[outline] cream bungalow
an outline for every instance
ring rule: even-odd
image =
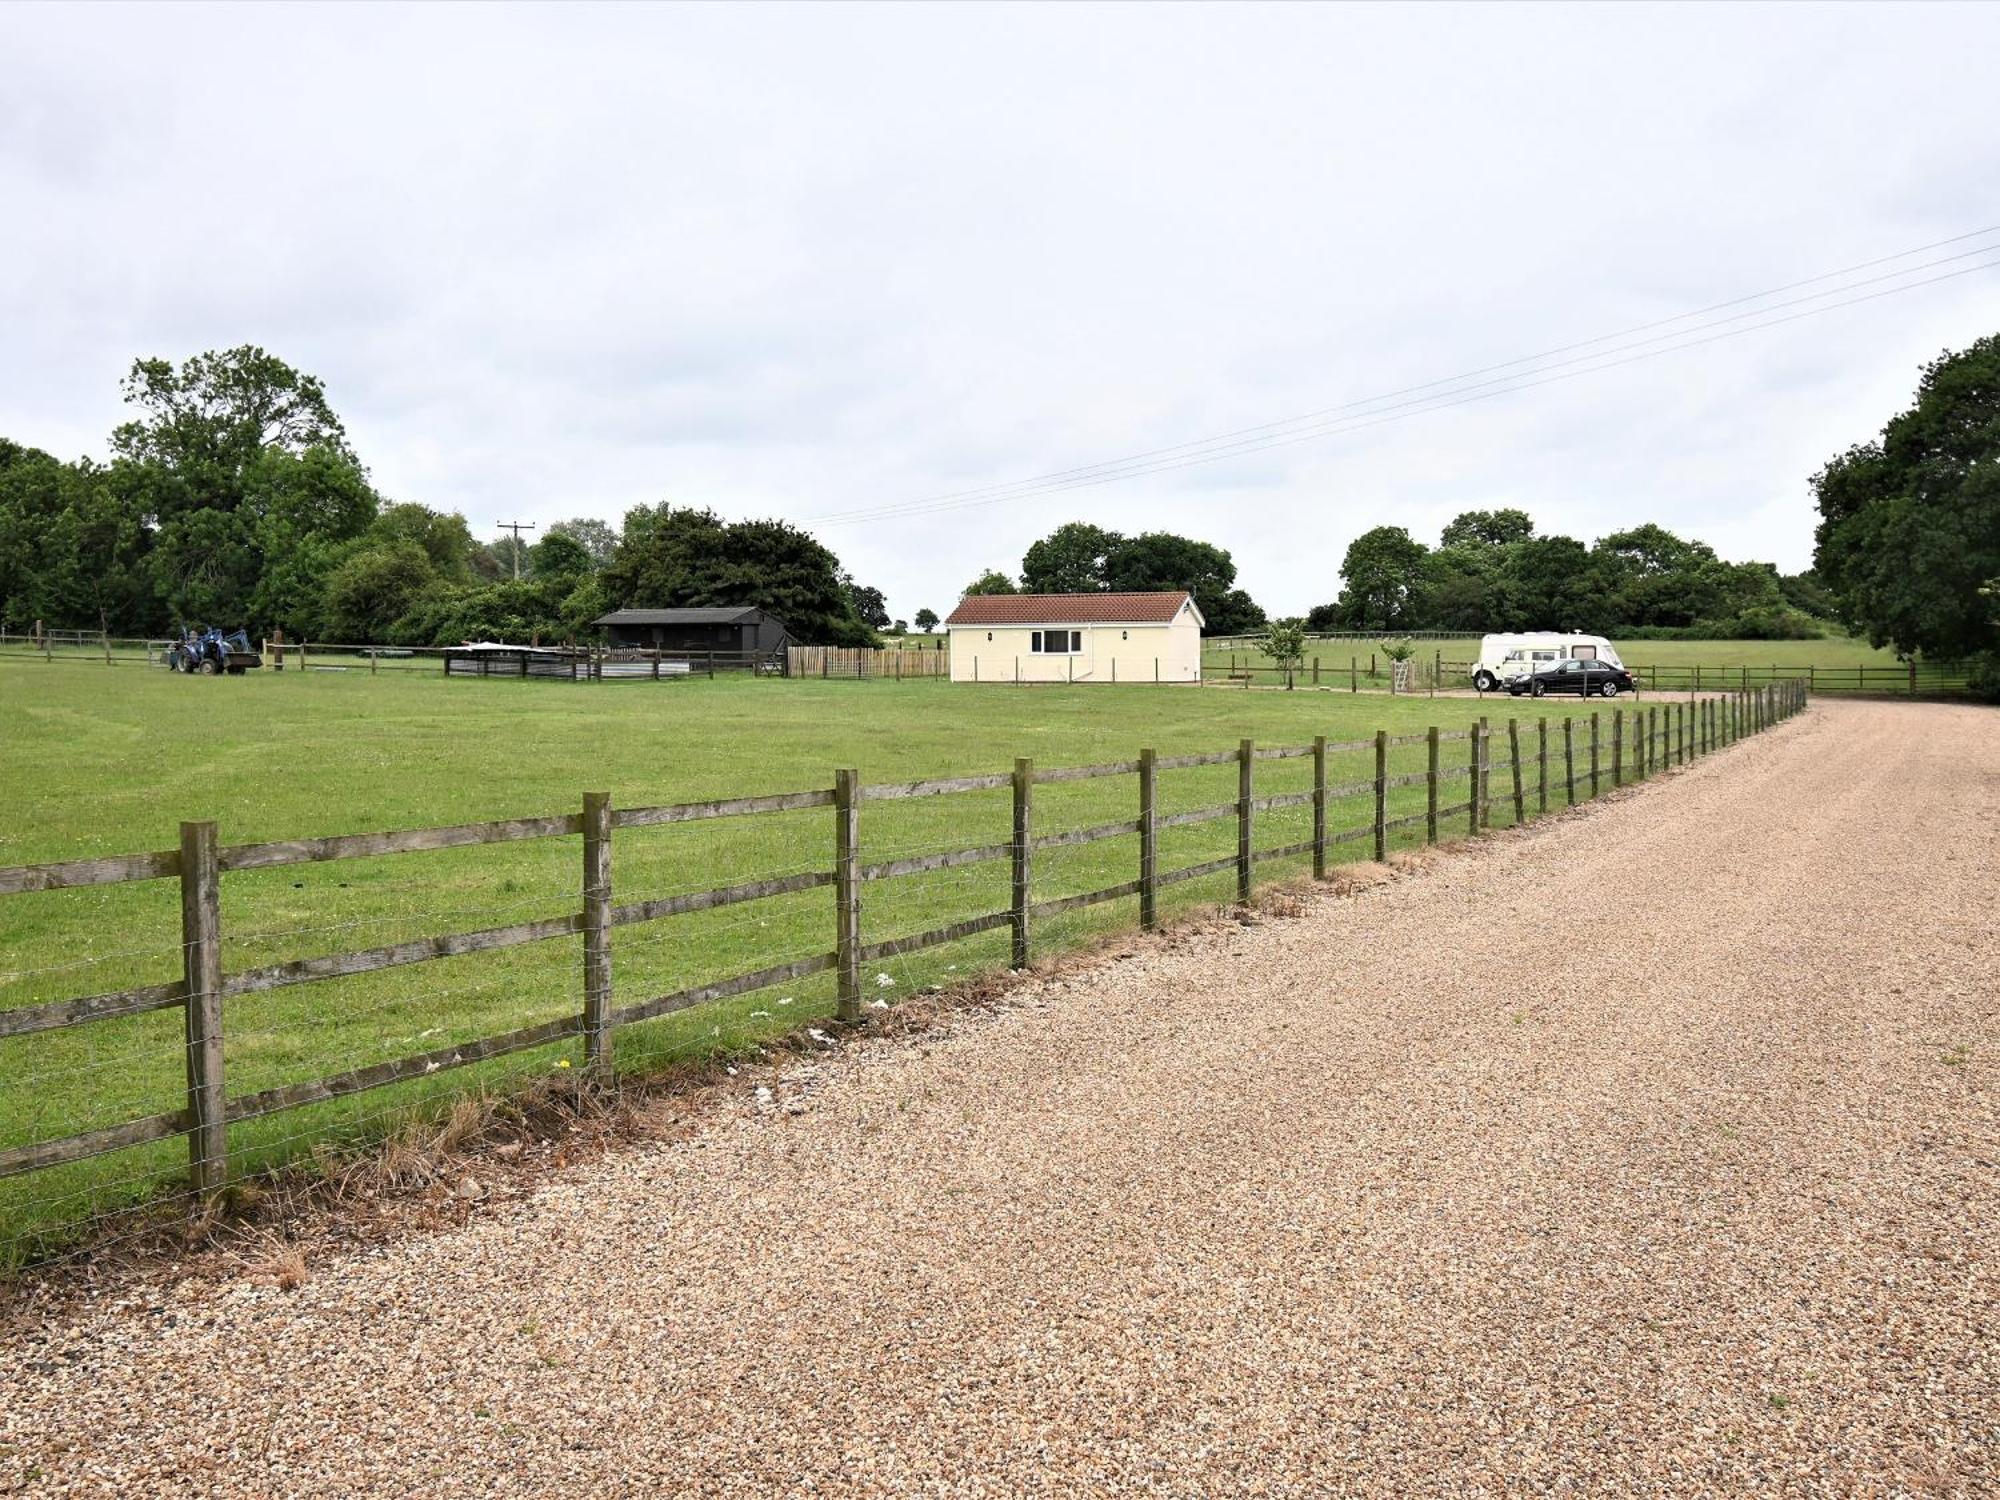
[[[951,679],[960,682],[1199,683],[1203,618],[1189,592],[1150,593],[1002,594],[966,596],[948,618]]]

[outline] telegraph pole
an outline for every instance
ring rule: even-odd
[[[520,576],[520,560],[522,547],[520,536],[521,531],[536,529],[535,523],[519,523],[507,522],[497,524],[498,529],[510,530],[513,534],[516,546],[512,555],[514,581],[518,581]]]

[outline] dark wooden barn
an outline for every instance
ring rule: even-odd
[[[611,650],[636,650],[657,652],[744,653],[768,654],[780,651],[792,641],[784,622],[761,608],[729,607],[691,607],[662,609],[629,608],[615,611],[591,622],[604,630]]]

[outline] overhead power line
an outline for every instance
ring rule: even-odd
[[[815,518],[807,524],[838,524],[966,508],[1042,495],[1187,467],[1350,432],[1404,418],[1635,363],[2000,266],[2000,260],[1990,260],[1917,280],[1904,280],[1923,271],[2000,251],[2000,240],[1875,276],[1843,281],[1859,272],[1942,248],[2000,234],[1996,225],[1611,333],[1291,417],[1012,482],[952,492],[904,502],[858,508]],[[1832,281],[1842,285],[1697,324],[1711,314]],[[1827,304],[1773,319],[1768,314],[1816,302]],[[1901,283],[1857,296],[1845,295],[1885,281]],[[1581,350],[1596,351],[1557,361],[1554,357]],[[1658,329],[1671,330],[1648,338],[1634,337]]]

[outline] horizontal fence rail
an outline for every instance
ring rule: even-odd
[[[585,1078],[608,1085],[619,1027],[833,970],[838,1019],[853,1023],[863,1016],[862,965],[1007,930],[1012,967],[1032,961],[1038,923],[1060,914],[1136,897],[1141,929],[1157,926],[1161,890],[1206,877],[1234,874],[1236,899],[1249,900],[1259,865],[1310,855],[1313,875],[1325,877],[1331,850],[1362,842],[1382,861],[1396,832],[1421,828],[1424,843],[1484,832],[1498,800],[1518,822],[1651,777],[1802,711],[1809,688],[1799,679],[1693,702],[1622,707],[1606,714],[1467,727],[1298,746],[1260,746],[1246,739],[1232,750],[1046,768],[1021,759],[1012,771],[869,785],[853,770],[839,770],[831,788],[614,810],[605,794],[586,794],[580,812],[435,828],[223,845],[214,822],[184,822],[175,849],[0,869],[0,896],[154,880],[179,882],[183,968],[179,980],[0,1010],[0,1037],[29,1038],[172,1007],[186,1015],[186,1092],[169,1109],[62,1136],[0,1146],[0,1178],[180,1136],[188,1138],[190,1184],[197,1195],[215,1192],[229,1180],[228,1126],[577,1037]],[[280,1087],[232,1095],[225,1080],[225,998],[576,936],[581,938],[580,1007],[561,1017]],[[580,909],[551,917],[224,972],[221,885],[228,874],[283,866],[582,835]],[[619,1004],[610,963],[619,929],[831,887],[834,893],[831,947],[739,974]],[[831,810],[820,867],[708,889],[614,902],[612,849],[619,830]],[[910,934],[866,938],[862,891],[878,882],[1001,861],[1009,865],[1007,904]],[[1011,838],[957,848],[869,853],[870,805],[1003,791],[1011,800]],[[1037,894],[1037,853],[1127,839],[1136,841],[1129,877],[1086,891]],[[1035,789],[1118,778],[1137,784],[1129,815],[1070,829],[1039,825]],[[1161,806],[1161,776],[1181,769],[1235,766],[1236,795],[1228,801],[1168,811]],[[1161,831],[1234,820],[1235,851],[1169,868],[1159,854]],[[1312,779],[1305,790],[1258,789],[1257,767],[1302,760]],[[1259,820],[1293,808],[1310,811],[1311,837],[1271,843]],[[1372,756],[1373,776],[1336,782],[1328,772],[1331,755]],[[1365,798],[1371,814],[1356,826],[1332,828],[1329,806]],[[1392,793],[1424,788],[1423,809],[1391,815]],[[1423,771],[1391,770],[1391,751],[1422,748]]]

